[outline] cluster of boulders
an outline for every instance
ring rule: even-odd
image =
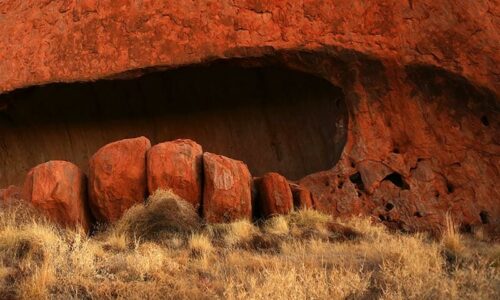
[[[63,161],[50,161],[37,166],[28,173],[22,188],[10,187],[0,191],[0,197],[4,202],[10,199],[23,199],[30,202],[52,220],[64,226],[71,227],[81,226],[88,231],[94,222],[105,223],[114,223],[132,206],[145,200],[148,195],[159,189],[170,190],[191,204],[210,223],[228,222],[240,219],[251,219],[255,217],[267,217],[278,214],[287,214],[294,208],[311,208],[313,204],[311,194],[306,188],[291,182],[277,173],[268,173],[259,178],[253,178],[246,164],[236,160],[203,151],[201,146],[192,140],[182,139],[162,143],[151,147],[150,141],[145,136],[118,141],[104,146],[93,155],[89,163],[89,173],[87,177],[74,163]]]

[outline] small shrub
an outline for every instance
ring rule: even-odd
[[[116,232],[121,233],[125,233],[130,237],[148,240],[153,240],[159,238],[163,235],[169,236],[170,234],[181,233],[188,233],[196,231],[201,228],[201,220],[191,204],[181,198],[170,191],[158,190],[146,200],[146,204],[140,204],[130,208],[116,225]]]

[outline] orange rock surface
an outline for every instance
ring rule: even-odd
[[[147,194],[146,161],[146,154],[151,146],[150,141],[144,137],[135,138],[122,140],[109,144],[101,148],[90,160],[89,175],[89,182],[88,186],[90,207],[97,221],[109,223],[117,221],[123,214],[126,210],[135,204],[143,202]]]
[[[261,178],[257,180],[257,184],[259,193],[258,199],[259,201],[259,207],[264,217],[268,217],[281,214],[288,214],[293,208],[293,196],[287,179],[278,173],[271,172],[266,174]]]
[[[216,223],[229,222],[244,219],[251,220],[252,216],[251,176],[247,166],[243,162],[235,160],[222,156],[206,152],[203,154],[204,172],[203,214],[206,221],[212,223]]]
[[[500,107],[500,70],[500,5],[495,1],[427,1],[388,0],[372,1],[317,0],[235,0],[179,1],[174,4],[162,1],[90,1],[39,1],[7,0],[0,2],[0,92],[4,93],[25,87],[56,82],[91,81],[106,78],[133,78],[150,71],[172,69],[180,66],[208,64],[216,60],[235,61],[236,65],[264,66],[275,65],[316,75],[341,89],[348,113],[347,138],[339,160],[327,170],[306,176],[298,182],[312,192],[315,207],[334,216],[370,215],[389,226],[405,230],[442,230],[447,212],[465,231],[480,225],[500,234]],[[16,97],[0,94],[0,116],[9,112],[9,102]],[[0,169],[8,167],[11,149],[1,148]],[[259,153],[258,143],[252,151]],[[143,192],[138,189],[133,198]]]
[[[293,198],[293,203],[295,208],[298,209],[312,209],[313,207],[313,201],[311,193],[308,189],[304,187],[294,183],[290,183],[290,188],[292,192]]]
[[[165,142],[154,146],[148,151],[147,156],[148,190],[151,195],[158,189],[171,190],[183,199],[191,203],[196,209],[201,205],[202,189],[202,146],[191,140],[174,140],[176,141]]]
[[[50,161],[34,168],[27,174],[23,190],[23,194],[26,200],[32,203],[34,207],[41,211],[51,220],[63,226],[74,228],[81,226],[84,230],[89,231],[92,220],[87,202],[86,186],[87,182],[86,177],[80,169],[75,165],[69,162],[63,161]]]

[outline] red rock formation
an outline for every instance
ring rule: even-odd
[[[107,145],[101,148],[90,160],[89,175],[89,195],[90,207],[97,220],[103,222],[113,222],[119,219],[126,210],[135,204],[144,201],[147,191],[146,164],[146,154],[151,146],[150,141],[144,137],[121,140]]]
[[[278,173],[271,172],[266,174],[261,178],[258,179],[256,183],[258,187],[259,196],[258,199],[260,208],[264,217],[268,217],[281,214],[288,214],[293,208],[293,196],[287,179]]]
[[[313,201],[311,193],[308,189],[304,187],[294,183],[290,183],[290,188],[292,192],[293,198],[294,207],[297,209],[312,209],[313,207]]]
[[[148,151],[147,157],[148,188],[150,195],[158,189],[169,189],[182,198],[192,204],[196,209],[201,205],[202,189],[202,146],[191,140],[176,140],[155,145]]]
[[[499,5],[491,1],[406,1],[401,0],[359,1],[327,0],[237,1],[217,0],[171,3],[159,1],[101,1],[92,7],[77,1],[22,1],[6,0],[0,3],[0,91],[5,92],[24,87],[54,82],[90,81],[102,78],[133,78],[152,70],[241,58],[234,65],[253,66],[276,65],[317,75],[342,89],[348,113],[347,143],[331,147],[343,151],[340,160],[328,170],[307,176],[299,182],[313,193],[316,208],[336,216],[346,216],[360,213],[374,216],[386,224],[407,230],[441,230],[447,212],[465,228],[482,225],[500,229],[500,170],[499,106],[500,84]],[[29,138],[18,146],[1,150],[0,170],[9,164],[9,151],[29,146]],[[69,143],[54,153],[63,153],[73,144]],[[15,92],[1,100],[16,101]],[[16,114],[5,108],[0,115]],[[253,152],[258,153],[261,145],[256,144]],[[0,172],[0,181],[7,176]],[[318,136],[312,130],[309,136]]]
[[[203,154],[204,176],[203,215],[206,221],[212,223],[228,222],[243,219],[251,220],[252,216],[251,182],[252,178],[247,166],[243,162],[235,160],[222,156],[206,152]]]
[[[50,161],[34,168],[27,174],[23,190],[23,194],[26,200],[32,203],[34,207],[41,211],[51,220],[63,226],[74,228],[81,226],[84,230],[89,231],[91,224],[91,217],[87,202],[86,183],[87,185],[86,177],[80,169],[75,165],[69,162],[63,161]]]
[[[7,155],[0,155],[0,166],[6,166],[0,174],[0,186],[22,182],[26,170],[49,159],[58,159],[70,161],[81,167],[84,172],[88,172],[88,159],[103,145],[129,136],[148,136],[153,144],[188,137],[198,142],[211,152],[245,161],[252,173],[260,176],[270,171],[277,172],[293,180],[297,180],[308,174],[330,168],[339,158],[347,135],[347,112],[341,91],[326,80],[301,72],[274,67],[256,68],[243,68],[230,61],[221,62],[209,66],[185,67],[167,72],[156,72],[140,78],[138,83],[129,80],[53,85],[35,88],[36,92],[21,91],[14,93],[8,110],[4,112],[9,121],[0,123],[3,149],[10,149]],[[73,98],[70,105],[67,100],[69,94]],[[255,151],[255,144],[259,144],[259,151]]]

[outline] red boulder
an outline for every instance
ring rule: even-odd
[[[147,167],[148,189],[150,194],[159,189],[171,190],[176,194],[193,205],[197,209],[200,205],[201,201],[202,189],[201,175],[202,169],[202,147],[194,141],[185,139],[178,140],[162,143],[154,146],[147,152]]]
[[[293,196],[287,179],[278,173],[271,172],[266,174],[260,179],[257,181],[257,185],[259,193],[259,206],[262,211],[263,216],[268,217],[274,215],[289,213],[293,208]]]
[[[91,216],[88,208],[86,196],[86,178],[84,173],[75,165],[69,162],[63,161],[49,161],[34,168],[27,174],[23,189],[23,196],[51,220],[63,226],[74,228],[81,226],[87,231],[90,229],[91,221]]]
[[[151,146],[150,141],[144,137],[137,137],[139,138],[126,139],[109,144],[103,147],[90,159],[89,170],[89,187],[90,207],[97,220],[103,222],[113,222],[118,220],[126,210],[135,204],[143,202],[147,192],[146,165],[146,154]]]
[[[251,195],[251,175],[246,164],[240,161],[235,160],[222,156],[209,153],[203,153],[204,173],[204,180],[203,211],[206,221],[211,223],[228,222],[234,221],[240,219],[246,219],[250,220],[252,216]]]
[[[290,183],[290,187],[292,192],[293,197],[294,207],[297,209],[309,209],[313,208],[313,201],[311,192],[305,187],[298,184],[292,183]]]

